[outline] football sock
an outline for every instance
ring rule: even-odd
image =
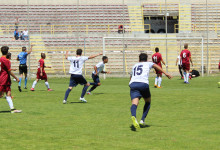
[[[144,105],[142,118],[143,119],[140,119],[144,121],[148,113],[150,108],[150,104],[152,103],[149,102],[145,102],[145,107]]]
[[[82,91],[81,98],[83,98],[86,93],[87,90],[89,86],[84,86],[83,90]]]
[[[66,91],[65,95],[64,100],[67,100],[68,97],[70,92],[71,92],[71,89],[68,88]]]
[[[45,82],[46,87],[49,89],[50,89],[49,84],[48,82]]]
[[[189,73],[186,73],[186,80],[188,83],[189,77]]]
[[[158,77],[156,77],[155,80],[155,85],[157,85],[158,79]]]
[[[37,81],[34,81],[32,87],[32,88],[36,88],[35,87],[37,83]]]
[[[162,86],[161,85],[162,79],[160,76],[158,79],[158,87]]]
[[[135,117],[136,117],[136,115],[137,105],[133,104],[132,105],[130,109],[131,109],[131,115]]]
[[[6,96],[6,99],[9,105],[10,109],[14,109],[13,103],[11,97],[12,96]]]
[[[27,85],[27,76],[25,79],[25,88]]]
[[[185,71],[183,77],[184,75],[184,81],[186,81],[186,73]]]
[[[91,92],[95,89],[96,89],[97,86],[95,85],[88,91]]]
[[[95,83],[90,83],[90,85],[94,85],[97,86],[99,84]]]
[[[19,86],[21,86],[21,84],[22,78],[20,76],[19,81],[20,79],[19,83]]]

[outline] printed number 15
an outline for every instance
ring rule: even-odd
[[[141,75],[143,71],[143,65],[140,65],[134,68],[134,76],[137,75]]]

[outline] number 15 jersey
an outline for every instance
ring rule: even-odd
[[[133,83],[134,82],[138,82],[145,83],[149,84],[149,79],[148,81],[150,70],[153,67],[154,63],[150,62],[140,62],[136,64],[135,64],[132,69],[132,76],[129,84]]]
[[[82,71],[83,65],[86,60],[88,60],[88,57],[84,56],[77,57],[73,56],[74,57],[68,57],[68,59],[71,63],[69,73],[71,74],[82,75]]]

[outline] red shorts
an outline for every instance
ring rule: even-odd
[[[9,85],[0,85],[0,92],[5,92],[8,93],[6,92],[11,91],[11,86]]]
[[[158,74],[162,75],[162,72],[160,71],[158,71],[155,69],[156,74]],[[159,66],[162,68],[161,64],[156,64]]]
[[[190,64],[188,63],[184,63],[182,64],[183,70],[187,70],[188,72],[190,69]]]
[[[44,71],[43,74],[42,76],[40,76],[40,72],[37,72],[37,79],[46,80],[47,80],[47,75]]]

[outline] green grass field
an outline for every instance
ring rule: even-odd
[[[220,88],[217,87],[217,82],[220,81],[220,76],[217,77],[201,77],[191,80],[189,85],[185,85],[181,79],[175,78],[168,80],[163,76],[162,89],[157,89],[153,88],[154,78],[150,78],[150,83],[152,99],[152,104],[146,121],[149,126],[135,131],[131,130],[130,108],[131,104],[128,85],[129,79],[123,78],[109,78],[102,81],[102,86],[97,88],[92,95],[86,95],[87,103],[83,103],[79,102],[82,86],[75,87],[69,96],[68,104],[62,104],[63,97],[68,86],[69,79],[49,79],[50,86],[55,91],[47,92],[43,81],[40,81],[33,92],[24,89],[21,94],[17,89],[17,83],[13,82],[12,89],[13,100],[16,108],[24,110],[21,114],[12,114],[8,113],[9,107],[5,98],[0,98],[0,150],[12,149],[21,150],[27,149],[34,150],[43,150],[58,149],[69,150],[94,149],[107,150],[105,149],[140,150],[145,149],[152,150],[173,150],[186,149],[199,150],[203,149],[216,150],[220,148]],[[141,99],[137,112],[137,118],[140,120],[144,103]],[[33,81],[29,81],[29,88]],[[89,78],[88,81],[93,81]]]

